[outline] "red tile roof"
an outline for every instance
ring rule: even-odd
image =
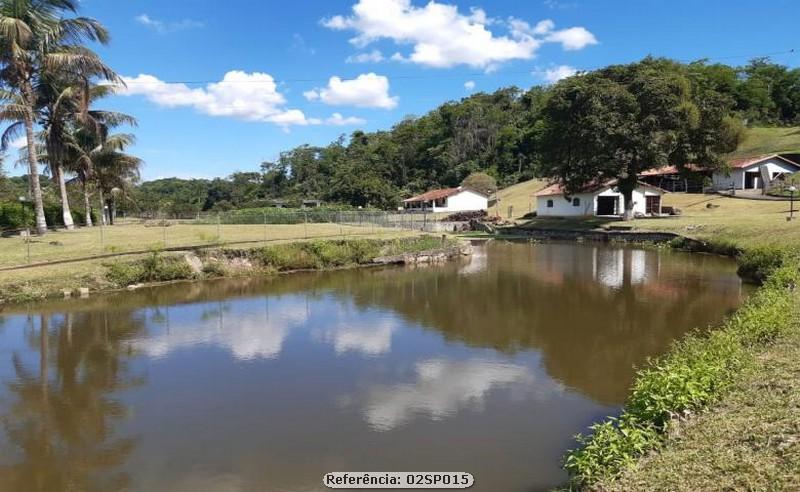
[[[592,183],[585,186],[576,193],[592,193],[606,189],[616,185],[618,180],[614,179],[601,183]],[[535,193],[535,196],[551,196],[562,195],[566,192],[560,183],[554,183]],[[640,181],[639,186],[653,189],[665,193],[667,191],[657,187]]]
[[[676,166],[662,166],[664,167],[653,168],[646,170],[639,174],[640,177],[656,176],[667,175],[671,175],[678,174],[682,171]],[[696,165],[692,164],[688,164],[684,166],[686,170],[696,172],[701,172],[704,170],[702,168]]]
[[[780,155],[776,154],[772,154],[770,155],[766,155],[754,157],[750,157],[742,158],[731,160],[729,164],[731,168],[739,169],[746,168],[765,160],[772,159],[779,159],[792,165],[796,167],[800,168],[800,164],[794,162]]]

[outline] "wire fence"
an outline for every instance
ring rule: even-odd
[[[400,213],[369,211],[336,211],[311,209],[300,211],[238,211],[199,214],[189,217],[121,217],[112,225],[99,224],[92,227],[78,227],[74,230],[55,229],[42,236],[31,234],[32,229],[3,230],[0,239],[0,271],[58,263],[145,253],[155,250],[176,250],[219,247],[240,244],[252,244],[297,240],[397,235],[410,231],[442,232],[457,229],[458,225],[438,220],[436,215],[428,213]]]

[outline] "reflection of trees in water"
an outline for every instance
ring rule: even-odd
[[[115,393],[140,384],[142,380],[131,375],[128,361],[130,354],[123,343],[143,329],[141,321],[128,313],[87,312],[60,316],[41,315],[37,331],[31,319],[26,335],[31,350],[39,355],[38,368],[24,363],[19,353],[11,355],[16,378],[6,382],[11,405],[0,418],[8,440],[18,448],[19,461],[0,467],[0,490],[48,491],[76,490],[87,491],[109,491],[126,489],[130,478],[116,468],[124,463],[135,445],[135,440],[115,435],[115,422],[126,416],[126,408],[113,397]]]

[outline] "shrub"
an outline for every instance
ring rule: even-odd
[[[783,265],[788,253],[778,247],[772,246],[765,246],[751,249],[742,254],[738,261],[739,265],[738,270],[739,275],[750,280],[761,284],[770,274]]]
[[[14,230],[32,226],[34,223],[34,216],[30,207],[23,207],[20,203],[12,202],[0,203],[0,229],[5,229]]]
[[[122,287],[144,282],[152,282],[167,281],[193,278],[194,274],[189,264],[180,257],[164,257],[156,250],[144,259],[130,262],[117,262],[107,265],[106,277],[115,284]]]

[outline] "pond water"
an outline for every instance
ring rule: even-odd
[[[715,324],[741,303],[748,290],[736,275],[734,262],[718,257],[602,244],[492,242],[477,246],[473,257],[436,266],[364,269],[263,279],[234,279],[180,284],[77,301],[46,303],[0,314],[0,490],[49,491],[75,490],[192,491],[317,491],[326,471],[467,471],[475,476],[475,491],[521,491],[543,490],[565,481],[559,459],[573,443],[571,436],[602,417],[620,411],[636,366],[666,350],[670,342],[690,329]]]

